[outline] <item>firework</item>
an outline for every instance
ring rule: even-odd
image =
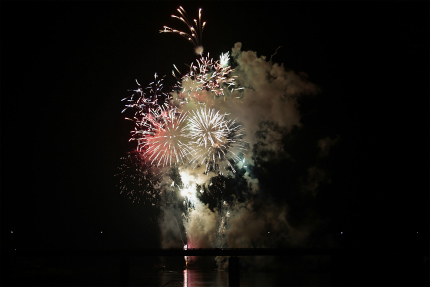
[[[191,63],[189,72],[180,78],[176,87],[185,97],[190,97],[200,102],[206,102],[208,94],[212,94],[214,98],[226,95],[227,91],[232,92],[237,89],[235,86],[235,76],[233,76],[233,69],[228,65],[229,53],[222,53],[220,59],[220,60],[215,61],[207,55],[207,56],[196,60],[196,63]],[[172,71],[173,75],[178,79],[174,71]],[[176,67],[174,68],[180,73]]]
[[[142,202],[153,205],[157,204],[160,199],[160,191],[157,187],[161,179],[161,175],[160,171],[147,163],[143,158],[141,153],[135,151],[130,153],[125,157],[120,158],[121,163],[118,168],[118,172],[116,175],[119,179],[119,185],[120,193],[126,196],[136,203]]]
[[[135,123],[135,128],[129,141],[137,141],[137,151],[141,152],[146,160],[152,164],[159,166],[170,166],[176,163],[182,163],[186,158],[189,151],[186,144],[186,139],[184,136],[184,124],[186,117],[186,113],[182,113],[175,107],[168,104],[171,96],[164,92],[163,82],[163,78],[159,79],[156,73],[153,80],[144,90],[136,80],[138,87],[130,97],[122,99],[128,103],[123,111],[132,110],[134,114],[132,118],[125,118]]]
[[[241,159],[240,155],[245,149],[245,145],[241,138],[243,137],[241,126],[234,121],[227,120],[225,116],[227,116],[208,108],[202,107],[193,112],[192,110],[187,127],[189,131],[189,136],[193,151],[190,162],[195,166],[206,165],[206,172],[219,169],[221,162],[224,162],[235,172],[232,162],[237,162]]]
[[[182,240],[183,249],[205,247],[248,247],[260,244],[266,248],[265,227],[282,230],[290,230],[285,210],[268,210],[261,221],[257,214],[261,209],[265,212],[265,203],[258,200],[269,198],[257,194],[260,182],[256,175],[267,173],[266,166],[270,163],[271,155],[283,152],[282,146],[283,132],[299,123],[299,112],[296,108],[296,96],[303,89],[307,89],[307,83],[301,81],[295,73],[283,71],[283,66],[271,62],[274,52],[268,63],[263,56],[259,57],[252,51],[241,51],[241,43],[236,43],[232,51],[236,62],[230,67],[230,53],[223,53],[217,61],[207,53],[203,56],[202,35],[206,23],[201,21],[201,8],[197,20],[190,21],[184,9],[178,7],[179,16],[171,15],[188,26],[189,33],[166,27],[160,33],[175,33],[185,38],[193,44],[199,56],[184,70],[174,67],[175,84],[169,92],[164,92],[163,77],[154,76],[154,80],[145,87],[138,82],[130,97],[123,99],[125,106],[124,112],[134,124],[130,139],[136,144],[135,151],[122,159],[118,175],[120,192],[135,202],[150,203],[160,208],[161,247],[173,247]],[[257,220],[259,225],[252,229],[243,229],[244,223]],[[246,138],[254,145],[245,164],[245,154],[249,148]],[[262,178],[261,183],[269,190],[272,185]],[[191,257],[184,257],[186,265],[193,261]],[[223,265],[227,262],[217,256],[217,262]],[[234,119],[233,115],[243,115],[244,119]],[[186,240],[181,236],[185,230]],[[175,219],[182,219],[182,224]],[[241,84],[248,85],[246,89]],[[258,201],[255,205],[254,198]]]
[[[171,15],[187,25],[189,33],[170,28],[166,26],[159,32],[167,32],[176,33],[184,37],[194,45],[200,57],[196,62],[191,64],[187,73],[179,78],[173,73],[177,80],[174,91],[180,91],[171,94],[179,97],[174,101],[170,94],[164,92],[163,77],[159,78],[156,73],[153,80],[145,89],[136,81],[138,88],[131,91],[134,93],[129,97],[122,100],[126,102],[124,111],[131,112],[132,116],[126,119],[133,121],[135,126],[131,133],[130,141],[137,142],[136,153],[140,157],[134,159],[135,164],[127,164],[136,167],[132,169],[122,164],[122,178],[126,178],[125,172],[141,172],[144,180],[135,175],[130,175],[129,178],[135,178],[138,182],[137,187],[144,187],[140,182],[147,182],[148,197],[153,190],[149,185],[154,182],[149,180],[153,169],[166,174],[167,169],[160,169],[164,167],[193,168],[201,167],[206,175],[212,171],[217,171],[221,176],[224,169],[235,172],[234,164],[242,161],[245,146],[242,127],[233,120],[227,119],[227,115],[205,106],[210,98],[226,97],[227,91],[231,92],[236,89],[234,71],[229,64],[229,53],[222,54],[219,60],[215,61],[208,55],[202,56],[201,40],[204,27],[206,23],[202,21],[200,8],[198,20],[190,21],[184,9],[178,7],[179,16]],[[187,181],[187,175],[181,174],[183,184],[174,188],[190,205],[196,198],[196,183]],[[121,193],[126,193],[133,197],[139,195],[138,188],[123,184],[121,189]],[[192,105],[188,105],[188,98],[200,103],[197,109]],[[179,70],[174,66],[176,71],[180,74]]]
[[[134,93],[132,95],[121,100],[126,102],[125,107],[122,112],[123,113],[128,110],[133,110],[135,116],[141,116],[146,114],[150,108],[157,107],[159,103],[169,99],[171,97],[163,91],[163,83],[164,77],[159,79],[156,72],[154,76],[154,81],[149,84],[146,88],[142,88],[142,87],[136,79],[136,81],[138,88],[134,90],[130,90]]]
[[[138,144],[137,148],[150,163],[159,166],[171,166],[177,163],[180,164],[186,160],[190,150],[187,144],[187,138],[185,134],[185,125],[187,116],[186,112],[182,113],[176,108],[165,104],[149,110],[149,112],[138,121],[136,121],[136,126],[131,140],[136,140]]]
[[[199,9],[199,13],[198,20],[194,19],[192,23],[190,20],[185,10],[180,6],[177,10],[181,16],[171,15],[172,18],[178,19],[182,22],[187,26],[190,32],[189,33],[178,30],[165,26],[163,26],[163,30],[160,30],[160,33],[175,33],[180,35],[185,38],[189,41],[194,45],[196,54],[202,55],[203,51],[203,47],[201,45],[202,35],[206,22],[201,22],[201,13],[202,9]]]

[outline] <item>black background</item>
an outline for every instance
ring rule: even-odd
[[[322,90],[321,94],[303,103],[302,122],[310,138],[340,137],[326,163],[332,183],[321,190],[314,206],[322,217],[331,219],[325,233],[345,234],[344,244],[351,246],[411,247],[428,244],[429,214],[428,162],[429,156],[429,28],[429,3],[424,1],[376,2],[200,2],[39,2],[1,1],[1,213],[2,247],[31,249],[46,248],[95,248],[104,245],[110,248],[158,247],[157,219],[152,209],[136,204],[119,194],[114,176],[121,157],[134,148],[128,143],[130,124],[123,119],[121,99],[129,95],[128,90],[135,88],[135,79],[142,83],[151,82],[154,73],[170,75],[173,63],[179,66],[194,60],[193,48],[187,41],[175,35],[158,33],[163,25],[174,26],[179,24],[170,18],[181,4],[193,18],[201,6],[207,24],[203,37],[204,48],[213,57],[230,50],[236,42],[242,42],[243,48],[270,57],[278,46],[282,46],[272,60],[296,71],[304,71]],[[288,170],[281,167],[272,177],[280,185]]]

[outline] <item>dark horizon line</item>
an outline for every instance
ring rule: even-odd
[[[41,256],[58,257],[83,257],[87,256],[94,257],[134,257],[157,256],[250,256],[295,256],[318,255],[336,255],[391,254],[399,254],[397,255],[408,254],[424,255],[429,256],[429,248],[424,248],[420,247],[414,248],[385,248],[381,247],[369,248],[344,248],[340,247],[336,248],[299,248],[295,247],[293,248],[193,248],[185,250],[181,248],[174,248],[166,249],[158,248],[136,249],[101,249],[97,250],[91,249],[86,250],[84,249],[77,250],[69,249],[45,249],[33,250],[29,249],[13,250],[8,251],[10,256],[33,256],[37,257]],[[2,253],[5,254],[7,251],[3,249]]]

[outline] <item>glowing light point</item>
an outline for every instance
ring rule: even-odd
[[[229,57],[229,52],[225,53],[222,53],[220,57],[220,64],[222,67],[226,67],[228,65]]]
[[[185,268],[187,268],[188,262],[188,256],[184,256],[185,264],[186,264]],[[185,250],[189,249],[188,248],[188,246],[186,243],[183,248]],[[186,286],[188,285],[183,285]]]
[[[198,55],[202,55],[204,50],[203,47],[204,46],[199,46],[195,48],[195,53]]]

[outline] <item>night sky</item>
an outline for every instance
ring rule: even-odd
[[[299,160],[295,164],[273,163],[270,174],[261,175],[260,184],[272,197],[290,205],[290,221],[296,225],[318,219],[318,223],[312,243],[329,237],[348,246],[409,248],[420,244],[428,246],[429,215],[429,3],[424,1],[340,2],[194,2],[41,2],[1,1],[1,213],[2,247],[28,249],[51,248],[70,249],[159,247],[155,208],[133,203],[119,192],[115,175],[121,158],[136,146],[128,141],[132,125],[124,119],[122,98],[130,95],[129,90],[136,88],[135,78],[142,83],[150,83],[155,72],[166,77],[166,85],[172,82],[172,64],[181,67],[195,59],[192,45],[177,35],[158,33],[164,25],[181,26],[170,17],[181,4],[192,18],[201,7],[207,24],[203,36],[204,50],[214,57],[231,50],[236,42],[242,42],[242,50],[251,50],[268,58],[281,46],[273,60],[296,72],[304,71],[321,90],[318,95],[303,98],[300,103],[302,128],[286,138],[286,149]],[[315,162],[317,140],[326,137],[335,140],[326,158],[318,162],[326,177],[314,196],[305,196],[293,191],[300,183],[301,172]]]

